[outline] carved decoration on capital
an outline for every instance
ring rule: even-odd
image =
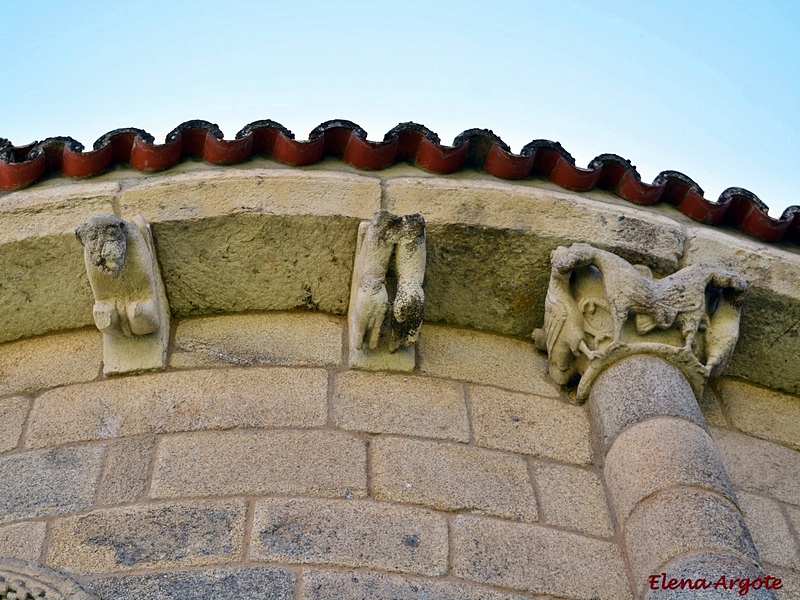
[[[424,292],[422,286],[424,280],[426,260],[426,244],[425,219],[419,214],[397,216],[381,210],[371,221],[363,221],[359,227],[349,307],[349,362],[352,367],[374,370],[386,369],[390,370],[411,371],[415,365],[414,344],[417,340],[422,323],[424,310]]]
[[[81,588],[79,584],[69,577],[59,572],[41,565],[16,559],[0,558],[0,600],[10,599],[21,600],[96,600],[95,596],[91,595]]]
[[[551,253],[551,277],[546,298],[544,327],[533,332],[535,346],[548,353],[551,378],[562,386],[580,375],[577,397],[585,400],[596,377],[607,367],[625,357],[637,354],[654,354],[665,359],[683,372],[699,398],[708,377],[721,375],[732,355],[738,336],[741,307],[748,284],[732,273],[711,265],[694,264],[662,279],[655,279],[647,266],[632,264],[612,253],[580,243],[568,247],[559,247]]]
[[[155,252],[150,226],[141,215],[137,215],[129,222],[112,215],[97,215],[76,229],[76,235],[84,248],[84,261],[94,297],[93,316],[96,326],[104,335],[103,361],[105,374],[115,374],[164,368],[169,334],[169,308]]]

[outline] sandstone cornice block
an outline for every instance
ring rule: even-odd
[[[75,229],[93,215],[114,212],[114,200],[120,184],[114,182],[84,184],[73,186],[54,186],[8,194],[0,198],[0,219],[4,223],[0,235],[0,341],[6,341],[53,331],[83,327],[92,323],[91,306],[91,293],[83,264],[80,244],[74,235]]]
[[[153,178],[149,181],[129,187],[122,193],[119,203],[122,216],[126,218],[141,213],[150,223],[203,219],[235,214],[344,216],[368,220],[380,207],[381,189],[379,180],[373,177],[335,171],[320,171],[273,169],[248,169],[244,170],[208,171],[204,170]]]
[[[106,439],[156,433],[255,427],[322,427],[327,420],[327,373],[322,369],[263,368],[255,367],[247,369],[181,371],[108,380],[92,384],[66,387],[41,394],[34,402],[27,430],[26,442],[29,447],[35,448],[77,441]]]

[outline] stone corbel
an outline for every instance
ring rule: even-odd
[[[359,227],[355,263],[351,288],[349,311],[349,362],[351,367],[373,370],[413,371],[415,364],[415,352],[413,344],[417,340],[422,323],[424,307],[423,283],[426,263],[425,222],[420,214],[397,216],[382,210],[370,221],[363,221]],[[394,278],[389,275],[389,268],[394,257]]]
[[[161,369],[165,368],[169,333],[169,308],[155,253],[150,226],[141,215],[137,215],[129,222],[112,215],[97,215],[76,230],[76,234],[84,248],[84,261],[95,300],[93,311],[94,323],[104,335],[103,357],[105,375]]]
[[[568,248],[560,247],[551,253],[551,277],[546,299],[544,327],[533,332],[536,347],[548,353],[551,379],[562,385],[580,375],[577,397],[585,400],[595,378],[608,366],[628,356],[639,354],[653,354],[665,359],[684,373],[698,399],[708,377],[720,375],[732,355],[738,337],[740,310],[748,284],[732,273],[710,265],[695,264],[661,279],[655,279],[647,267],[630,263],[612,253],[579,243]]]

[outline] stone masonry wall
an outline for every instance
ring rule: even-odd
[[[545,358],[520,339],[426,324],[419,345],[419,369],[412,375],[350,371],[343,366],[343,319],[317,313],[294,312],[200,317],[175,323],[168,372],[102,379],[100,333],[87,329],[0,345],[1,472],[5,490],[0,499],[0,555],[40,562],[69,573],[103,598],[177,598],[193,589],[225,590],[226,598],[241,590],[263,598],[504,598],[631,598],[629,574],[617,544],[585,411],[545,378]]]

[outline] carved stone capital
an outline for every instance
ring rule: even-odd
[[[79,227],[75,232],[84,248],[84,260],[89,280],[95,299],[93,315],[96,326],[104,335],[104,371],[107,375],[164,368],[169,334],[169,308],[155,253],[150,226],[140,214],[129,222],[112,215],[97,215]]]
[[[560,247],[551,253],[551,276],[546,299],[544,328],[533,331],[533,338],[538,348],[548,353],[551,377],[562,386],[577,376],[581,377],[577,392],[578,399],[586,399],[594,379],[607,367],[625,357],[637,354],[652,354],[662,357],[684,373],[698,398],[708,377],[717,376],[724,370],[731,356],[738,337],[740,312],[748,283],[731,273],[711,265],[695,264],[661,279],[655,279],[647,267],[630,263],[614,254],[578,242],[568,248]]]
[[[96,597],[83,590],[77,582],[59,572],[40,565],[21,560],[1,558],[0,563],[0,599],[13,598],[20,600],[96,600]]]
[[[363,221],[359,228],[349,307],[349,362],[352,367],[376,370],[384,369],[410,371],[415,367],[415,353],[413,345],[417,340],[422,323],[424,308],[424,294],[422,286],[425,272],[426,254],[425,221],[420,214],[397,216],[382,210],[370,221]],[[389,266],[393,264],[393,275]]]

